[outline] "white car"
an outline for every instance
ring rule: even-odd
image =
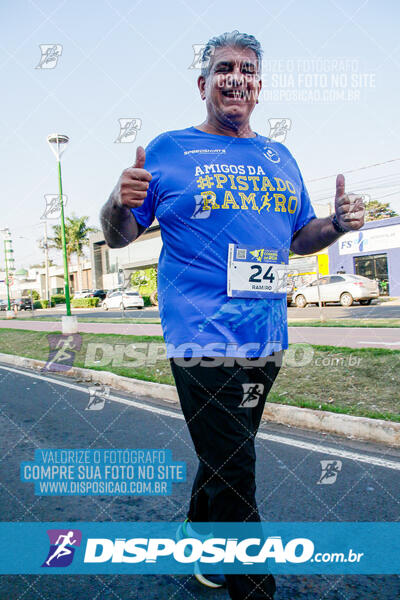
[[[75,293],[74,292],[73,298],[76,299],[85,298],[90,297],[90,290],[86,289],[82,290]]]
[[[350,274],[325,275],[307,285],[301,287],[296,290],[293,295],[293,300],[298,308],[303,308],[308,304],[317,303],[319,302],[317,281],[319,282],[320,298],[322,303],[331,302],[340,302],[341,305],[347,307],[352,305],[354,301],[358,301],[361,305],[369,305],[373,299],[379,297],[379,287],[377,281],[362,276]]]
[[[106,310],[114,308],[118,309],[123,310],[130,308],[135,308],[140,309],[144,308],[144,303],[143,299],[137,291],[130,291],[120,290],[118,291],[114,291],[107,295],[102,304],[102,307]]]

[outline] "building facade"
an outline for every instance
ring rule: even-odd
[[[95,233],[90,236],[90,253],[92,268],[92,276],[93,288],[108,290],[121,286],[125,286],[129,282],[130,276],[135,270],[157,265],[162,245],[159,223],[155,220],[151,226],[134,242],[123,248],[112,249],[107,246],[102,232]]]
[[[41,299],[46,299],[47,290],[46,287],[46,272],[45,268],[33,267],[27,270],[23,269],[12,274],[12,282],[10,286],[10,298],[16,299],[22,296],[28,296],[31,290],[36,291]],[[92,289],[92,272],[90,260],[82,260],[79,270],[77,265],[69,265],[69,282],[71,295],[81,289]],[[63,266],[51,266],[49,269],[49,295],[64,294],[64,270]],[[0,298],[5,299],[7,296],[7,291],[4,272],[0,272]]]
[[[361,230],[347,233],[328,249],[330,269],[331,273],[343,272],[361,275],[379,281],[381,294],[400,296],[400,217],[393,217],[375,221],[367,222]]]

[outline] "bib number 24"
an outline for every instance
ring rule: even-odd
[[[249,282],[261,283],[263,279],[264,280],[268,281],[272,284],[275,279],[275,276],[271,265],[268,266],[264,274],[260,277],[263,272],[263,269],[261,265],[252,265],[251,268],[252,273],[249,278]]]

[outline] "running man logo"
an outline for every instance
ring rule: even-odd
[[[102,410],[104,407],[106,399],[109,399],[110,395],[110,390],[109,386],[100,385],[96,387],[89,387],[89,400],[88,404],[84,410]]]
[[[120,131],[118,136],[114,143],[131,143],[135,141],[137,134],[138,130],[140,130],[142,125],[142,120],[138,118],[119,118]]]
[[[257,261],[261,262],[264,253],[264,249],[260,249],[258,250],[250,251],[250,254],[255,257]]]
[[[41,220],[50,219],[59,219],[61,215],[61,205],[60,198],[59,194],[47,194],[43,197],[45,197],[46,206],[43,215],[41,216]],[[65,208],[67,201],[67,196],[63,194],[62,199],[63,207]]]
[[[316,484],[331,484],[335,483],[338,474],[341,470],[342,466],[342,461],[338,460],[321,460],[320,462],[322,471],[320,478]]]
[[[285,118],[279,119],[275,118],[268,120],[270,129],[268,137],[273,140],[282,143],[286,140],[287,134],[291,127],[291,119]]]
[[[211,208],[209,207],[205,208],[205,204],[204,199],[201,195],[194,195],[195,204],[195,208],[193,213],[190,218],[193,219],[206,219],[210,217],[211,212]]]
[[[51,530],[47,530],[48,537],[49,535],[50,546],[48,554],[44,562],[41,566],[44,567],[54,567],[56,568],[69,566],[72,562],[76,547],[80,546],[82,538],[82,532],[79,530],[53,529]]]
[[[82,343],[82,338],[80,334],[63,335],[61,334],[51,334],[47,336],[50,348],[48,360],[42,371],[66,371],[70,370],[73,364],[76,352],[80,350]]]
[[[264,390],[264,384],[259,384],[245,383],[247,384],[242,384],[243,390],[244,395],[239,407],[249,408],[253,408],[257,406],[260,399]]]
[[[203,54],[206,44],[193,44],[192,46],[194,54],[193,60],[191,64],[187,69],[198,69],[207,68],[210,59],[213,54],[215,49],[211,46],[209,56],[203,59]]]
[[[40,44],[41,57],[36,69],[52,69],[57,66],[58,60],[62,53],[63,46],[59,44]]]

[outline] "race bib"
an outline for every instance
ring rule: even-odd
[[[286,298],[289,250],[283,249],[277,250],[265,248],[257,248],[235,244],[229,244],[227,272],[227,295],[231,297],[248,298]]]

